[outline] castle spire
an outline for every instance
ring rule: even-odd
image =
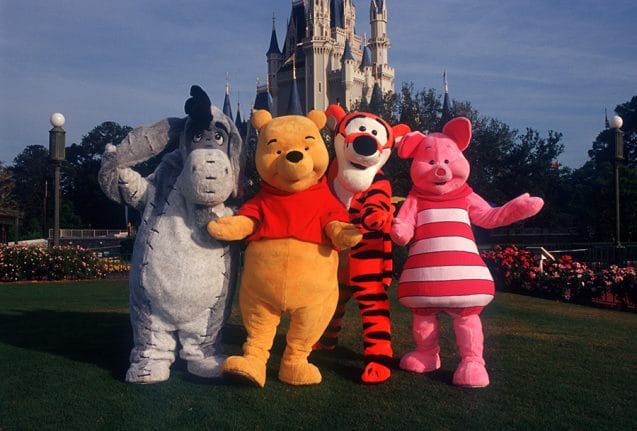
[[[448,90],[448,86],[447,75],[446,70],[444,70],[443,75],[444,95],[441,119],[442,127],[451,119],[451,112],[449,96]]]
[[[226,77],[225,94],[223,106],[222,110],[226,116],[228,116],[231,120],[233,117],[232,110],[229,95],[229,75],[230,74],[226,73]]]

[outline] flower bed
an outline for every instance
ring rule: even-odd
[[[58,246],[45,248],[41,247],[10,247],[0,244],[0,282],[11,282],[29,280],[66,280],[103,278],[111,272],[123,272],[129,269],[128,265],[118,261],[106,260],[98,257],[93,251],[71,246]]]
[[[503,247],[496,246],[490,250],[480,252],[491,271],[498,289],[513,292],[583,304],[590,304],[594,302],[608,302],[611,297],[620,308],[634,308],[637,303],[637,279],[635,267],[620,267],[611,264],[608,268],[594,268],[582,262],[574,261],[570,255],[561,256],[553,261],[546,260],[541,262],[539,257],[527,250],[512,246]]]

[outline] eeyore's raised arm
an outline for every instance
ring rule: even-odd
[[[126,182],[135,182],[132,177],[139,176],[130,168],[159,154],[168,146],[177,147],[186,122],[186,118],[166,118],[154,124],[136,128],[127,135],[117,146],[108,144],[103,155],[98,179],[102,189],[109,198],[120,203],[124,203],[120,191],[121,175],[125,178]],[[138,193],[142,193],[141,188]]]

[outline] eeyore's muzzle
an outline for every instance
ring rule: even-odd
[[[215,205],[223,202],[231,195],[235,181],[232,167],[228,156],[222,150],[205,148],[193,150],[187,157],[184,162],[184,166],[182,172],[177,180],[177,186],[181,189],[183,194],[187,199],[196,204]]]

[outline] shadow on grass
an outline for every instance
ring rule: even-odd
[[[111,312],[69,312],[45,310],[32,310],[0,315],[0,342],[22,348],[61,356],[76,361],[94,364],[103,369],[111,371],[114,377],[121,380],[125,374],[128,364],[128,356],[132,343],[132,336],[128,314]]]

